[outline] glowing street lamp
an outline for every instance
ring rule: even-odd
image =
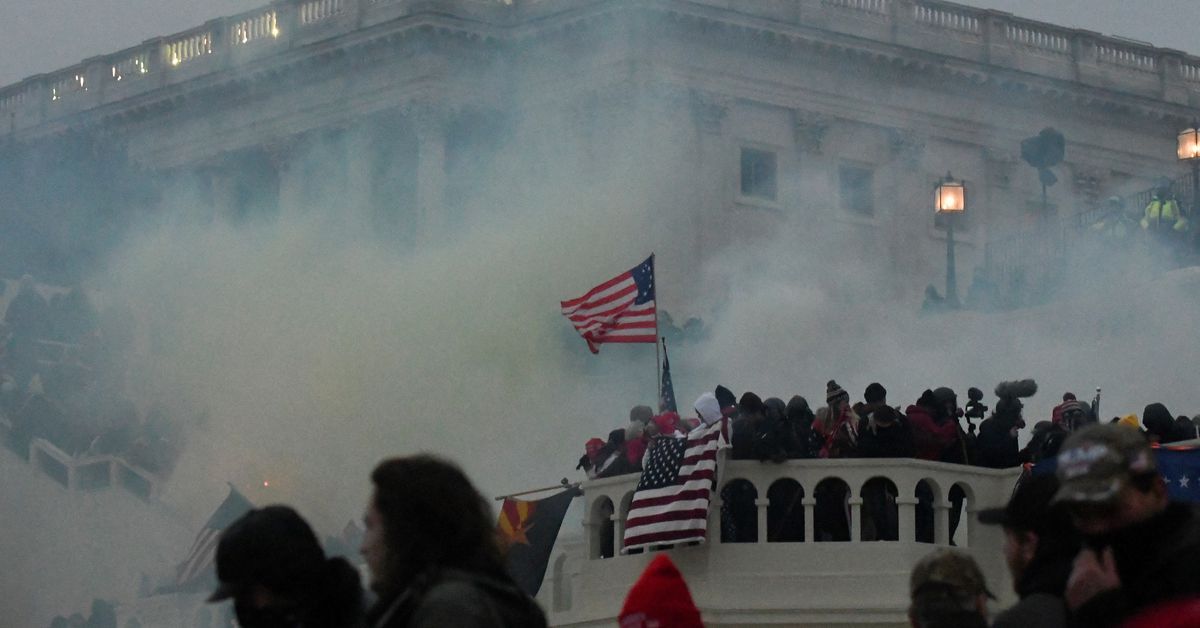
[[[960,306],[957,293],[954,248],[954,225],[959,216],[966,211],[966,189],[963,181],[955,180],[948,172],[946,177],[937,183],[934,191],[935,211],[938,216],[942,218],[947,229],[947,253],[946,304],[955,308]]]
[[[1179,160],[1190,162],[1192,169],[1192,185],[1191,214],[1194,220],[1200,205],[1200,122],[1193,120],[1191,127],[1179,133],[1177,141],[1177,156]]]

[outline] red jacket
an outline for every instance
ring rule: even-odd
[[[947,421],[939,425],[934,420],[928,409],[917,405],[910,405],[906,411],[915,449],[916,458],[927,460],[938,461],[942,459],[942,454],[947,448],[956,444],[958,437],[958,428],[955,421]]]

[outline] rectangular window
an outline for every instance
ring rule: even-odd
[[[774,152],[747,148],[741,148],[740,189],[742,197],[765,199],[775,201],[777,197],[776,156]]]
[[[841,208],[860,215],[869,216],[874,215],[873,190],[873,171],[866,168],[851,166],[840,166],[839,171],[839,184]]]

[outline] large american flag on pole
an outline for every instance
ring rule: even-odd
[[[598,345],[604,343],[657,343],[657,324],[654,273],[654,256],[652,255],[641,264],[593,288],[581,297],[561,302],[562,312],[585,340],[592,353],[598,353]]]
[[[708,508],[716,476],[718,450],[729,446],[724,419],[711,425],[697,427],[685,438],[660,437],[654,443],[648,464],[643,472],[634,495],[627,518],[622,552],[657,545],[704,541],[706,537]]]

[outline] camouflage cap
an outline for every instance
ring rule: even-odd
[[[1150,444],[1140,432],[1120,425],[1099,424],[1089,426],[1074,433],[1066,440],[1057,458],[1057,471],[1060,487],[1052,500],[1056,503],[1109,503],[1115,500],[1123,487],[1136,475],[1155,472],[1157,467]]]
[[[987,589],[984,575],[975,561],[970,555],[954,549],[939,549],[924,556],[913,568],[910,578],[910,596],[915,599],[922,594],[935,592],[950,593],[956,596],[973,597],[983,594],[994,599],[994,595]]]

